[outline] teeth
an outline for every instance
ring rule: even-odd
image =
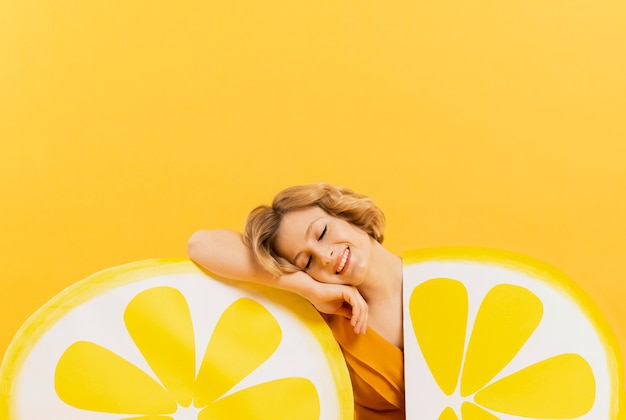
[[[336,274],[340,273],[343,269],[344,268],[348,258],[349,254],[349,248],[346,248],[346,249],[344,252],[343,256],[336,272]]]

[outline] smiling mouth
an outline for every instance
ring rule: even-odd
[[[335,272],[335,274],[341,274],[341,273],[345,268],[347,264],[346,264],[350,255],[350,249],[346,248],[342,256],[338,266]]]

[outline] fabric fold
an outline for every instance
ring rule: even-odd
[[[386,340],[374,330],[368,327],[366,334],[355,334],[349,320],[338,316],[328,317],[328,323],[335,337],[342,349],[351,377],[355,400],[355,419],[362,420],[389,419],[404,419],[404,394],[403,351]]]

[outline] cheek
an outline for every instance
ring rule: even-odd
[[[324,273],[323,271],[319,269],[314,267],[314,268],[308,270],[307,272],[311,277],[317,281],[321,282],[325,282]]]
[[[332,277],[325,271],[317,268],[315,268],[308,270],[308,274],[315,280],[321,283],[336,283]]]

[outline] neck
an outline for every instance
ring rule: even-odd
[[[372,249],[371,261],[372,261],[370,272],[365,281],[358,287],[359,291],[365,300],[369,303],[376,301],[384,300],[398,296],[402,289],[402,261],[400,257],[394,254],[372,239],[374,242]]]

